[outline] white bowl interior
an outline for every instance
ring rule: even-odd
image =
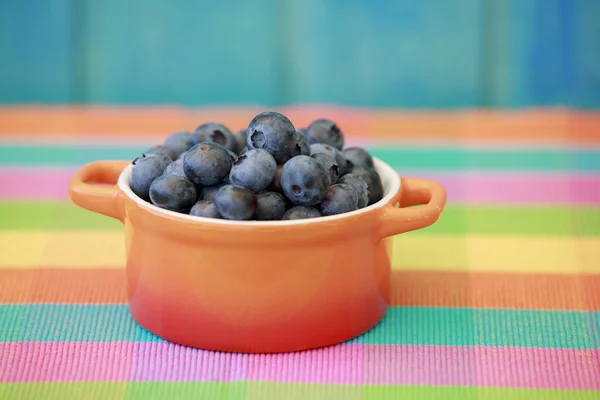
[[[126,195],[142,207],[151,210],[155,213],[161,213],[167,216],[191,222],[227,225],[262,226],[286,226],[304,224],[319,221],[332,221],[367,212],[373,209],[381,207],[389,203],[391,199],[398,191],[400,187],[400,177],[391,167],[379,159],[374,157],[375,168],[379,174],[381,179],[384,191],[384,197],[378,202],[370,206],[354,211],[347,213],[310,219],[279,221],[236,221],[221,219],[217,219],[193,216],[163,209],[152,204],[140,198],[131,190],[130,185],[132,165],[129,165],[120,175],[117,185]]]

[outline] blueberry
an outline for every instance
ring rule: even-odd
[[[364,179],[358,175],[354,174],[347,174],[339,179],[338,183],[343,184],[348,184],[354,189],[357,194],[358,198],[358,207],[359,209],[367,206],[369,201],[369,193],[368,186]]]
[[[163,146],[169,149],[173,154],[172,159],[176,159],[183,153],[192,147],[193,143],[192,136],[189,132],[185,131],[180,131],[172,134],[165,140]]]
[[[177,176],[186,177],[185,172],[184,174],[183,159],[179,158],[167,166],[163,173],[163,175],[173,175]]]
[[[374,168],[374,164],[371,156],[365,149],[357,147],[349,147],[343,150],[343,154],[346,158],[349,161],[356,167],[363,167]]]
[[[149,192],[151,202],[156,206],[173,211],[181,212],[189,210],[197,200],[197,192],[194,184],[184,177],[172,175],[164,175],[155,179],[151,184]]]
[[[197,143],[199,144],[206,143],[216,147],[220,148],[225,151],[230,155],[233,164],[235,161],[237,161],[238,157],[237,153],[234,152],[230,150],[226,147],[220,144],[214,142],[208,141],[203,142]]]
[[[336,162],[338,166],[340,177],[350,172],[353,166],[348,161],[344,156],[341,151],[334,147],[326,144],[321,144],[317,143],[310,146],[311,156],[315,154],[320,153],[326,154],[333,158]]]
[[[192,207],[189,213],[190,215],[209,218],[213,218],[222,219],[222,217],[217,210],[216,206],[214,201],[208,200],[200,200]]]
[[[240,156],[244,154],[248,151],[248,147],[246,146],[244,146],[240,151],[238,154]]]
[[[219,146],[220,147],[226,151],[230,156],[232,160],[232,163],[234,163],[237,161],[238,157],[237,153],[234,152],[226,148],[226,147],[215,143],[215,145]]]
[[[143,153],[143,156],[146,156],[152,154],[158,153],[162,153],[166,155],[173,160],[177,159],[177,154],[173,151],[161,145],[155,145],[150,148]]]
[[[149,194],[150,186],[155,179],[162,175],[164,171],[172,161],[166,154],[159,152],[146,155],[135,159],[132,163],[133,163],[130,187],[135,194],[146,201],[150,200]]]
[[[212,122],[214,123],[206,123],[198,126],[192,134],[194,145],[204,142],[213,142],[224,146],[229,150],[235,152],[236,150],[236,139],[229,129],[222,124]]]
[[[282,216],[281,220],[291,220],[313,218],[317,218],[321,216],[320,212],[316,209],[312,207],[298,206],[294,206],[296,207],[291,208]]]
[[[274,177],[273,179],[267,188],[270,191],[278,192],[279,193],[283,193],[283,191],[281,187],[281,174],[283,167],[283,165],[277,165]]]
[[[310,144],[319,143],[330,145],[340,150],[343,148],[344,142],[344,137],[342,132],[338,126],[333,121],[325,119],[319,119],[312,122],[306,129],[305,134]]]
[[[373,169],[366,167],[355,167],[351,173],[359,176],[367,183],[369,192],[369,200],[368,205],[374,204],[383,198],[383,188],[381,180],[379,174]]]
[[[201,143],[194,146],[188,151],[184,157],[184,171],[187,178],[197,185],[208,186],[214,185],[220,182],[229,174],[232,164],[232,160],[229,154],[222,148],[210,143]]]
[[[257,205],[257,200],[255,194],[248,189],[241,187],[230,185],[225,185],[218,190],[215,196],[215,205],[220,215],[229,220],[250,220],[256,211]]]
[[[254,219],[259,220],[280,220],[287,209],[284,197],[279,193],[263,191],[257,195],[257,208],[254,215]]]
[[[272,154],[278,164],[282,164],[292,157],[294,149],[296,145],[296,132],[294,127],[287,117],[277,112],[264,112],[254,117],[247,128],[246,135],[246,143],[249,149],[263,149]]]
[[[337,162],[331,157],[327,154],[319,153],[315,153],[312,157],[318,162],[327,170],[332,184],[337,183],[339,176],[339,168]]]
[[[310,146],[307,139],[306,138],[302,132],[296,131],[296,144],[293,151],[292,156],[303,155],[310,155]]]
[[[214,185],[202,187],[199,191],[199,198],[206,200],[214,201],[217,192],[221,187],[226,185],[228,183],[222,183]]]
[[[242,151],[246,146],[246,129],[242,129],[238,131],[234,134],[234,135],[236,142],[236,147],[235,151],[238,155],[242,155]]]
[[[321,202],[326,195],[331,183],[328,172],[314,159],[308,156],[301,155],[293,158],[286,162],[282,170],[281,177],[281,186],[285,194],[294,204],[308,206],[312,206]]]
[[[253,149],[240,156],[232,166],[229,178],[231,184],[244,187],[249,189],[256,193],[266,188],[274,178],[277,165],[272,155],[265,150],[259,149]]]
[[[358,196],[354,189],[350,185],[344,184],[336,184],[331,186],[327,195],[319,207],[322,215],[331,215],[344,213],[356,210],[358,209]]]

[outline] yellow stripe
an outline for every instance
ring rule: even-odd
[[[467,236],[443,235],[406,235],[395,237],[393,264],[395,269],[451,270],[456,271],[486,271],[520,273],[600,273],[600,237],[561,237],[473,235]],[[47,231],[0,231],[0,268],[122,268],[125,262],[124,241],[122,231]]]
[[[415,236],[408,235],[397,236],[394,241],[393,265],[395,269],[421,269],[425,270],[497,272],[518,273],[563,273],[567,274],[600,273],[600,237],[514,236],[476,235],[464,236],[441,235]]]
[[[40,231],[0,231],[0,268],[14,267],[21,268],[77,268],[122,267],[125,263],[125,245],[122,231],[102,231],[84,230],[62,231],[42,230]]]

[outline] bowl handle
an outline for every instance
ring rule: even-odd
[[[382,223],[380,238],[383,238],[427,227],[436,222],[439,218],[443,210],[446,203],[446,191],[441,185],[435,182],[422,179],[401,177],[401,183],[400,190],[396,197],[387,205],[383,207],[383,210],[380,216]],[[409,208],[404,208],[417,205],[424,205],[423,207]],[[393,205],[399,202],[399,208]]]
[[[122,211],[118,202],[119,196],[119,191],[116,184],[121,173],[130,163],[130,161],[96,161],[85,165],[74,175],[69,184],[69,196],[73,203],[85,209],[111,217],[122,221]]]

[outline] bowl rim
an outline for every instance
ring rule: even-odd
[[[385,206],[390,203],[400,190],[401,186],[401,180],[399,174],[391,167],[377,157],[373,157],[375,170],[379,173],[384,191],[384,195],[381,200],[371,205],[358,210],[345,213],[322,217],[294,220],[257,221],[253,220],[229,220],[194,216],[164,209],[142,199],[133,192],[130,187],[132,164],[130,164],[120,173],[117,183],[119,190],[130,200],[136,203],[137,206],[150,212],[156,214],[172,219],[187,223],[204,224],[219,226],[260,227],[285,227],[310,224],[333,222],[347,219],[372,212]]]

